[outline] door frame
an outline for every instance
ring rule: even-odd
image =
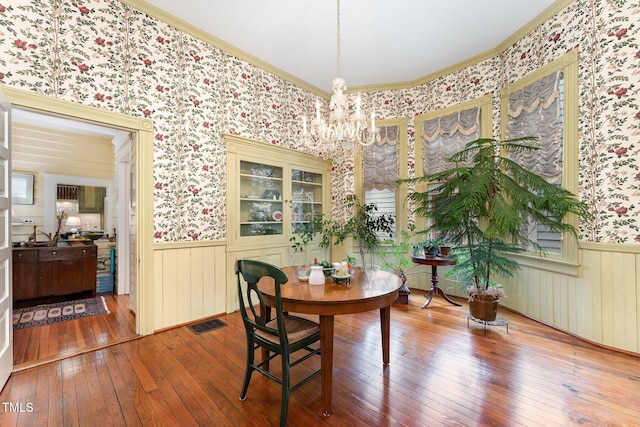
[[[117,239],[117,254],[120,259],[129,260],[131,256],[131,248],[129,231],[130,229],[131,207],[131,135],[117,137],[112,141],[115,146],[115,153],[116,169],[118,188],[123,189],[127,189],[127,191],[118,191],[117,199],[118,209],[117,216],[118,234],[125,237]],[[131,288],[130,262],[122,262],[117,269],[117,282],[116,291],[118,295],[126,294],[130,294]]]
[[[154,333],[154,308],[153,269],[153,120],[138,118],[115,112],[99,109],[41,95],[0,84],[0,89],[14,107],[98,125],[111,127],[130,132],[135,143],[136,172],[136,197],[132,202],[135,206],[137,222],[136,231],[137,273],[138,294],[136,305],[136,334],[146,335]]]
[[[4,387],[10,376],[13,369],[14,360],[13,355],[13,338],[12,315],[13,308],[12,263],[11,225],[12,221],[12,203],[11,199],[12,191],[11,166],[11,117],[12,107],[8,98],[0,95],[0,162],[2,169],[0,176],[0,184],[3,188],[0,192],[0,213],[1,211],[0,230],[2,237],[0,244],[0,279],[2,295],[0,299],[0,327],[1,331],[0,338],[0,390]]]

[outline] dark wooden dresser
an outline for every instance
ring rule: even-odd
[[[35,247],[21,247],[13,249],[13,302],[74,294],[85,292],[95,296],[96,284],[97,246],[92,244],[77,246]]]

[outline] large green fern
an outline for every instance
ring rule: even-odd
[[[526,225],[530,220],[547,227],[550,232],[569,233],[575,236],[578,232],[571,224],[563,221],[566,215],[571,213],[583,217],[590,217],[587,205],[580,201],[570,192],[547,181],[533,172],[527,170],[509,158],[508,153],[537,150],[536,146],[526,144],[534,137],[524,137],[500,142],[495,139],[477,139],[466,144],[464,149],[450,157],[451,167],[447,170],[429,175],[398,181],[402,183],[437,183],[425,192],[414,192],[408,196],[415,202],[416,215],[431,218],[431,225],[424,233],[437,232],[462,255],[453,270],[470,285],[484,293],[493,283],[492,275],[512,277],[515,270],[519,267],[517,261],[507,255],[531,250],[545,252],[536,241],[530,239],[526,231]]]

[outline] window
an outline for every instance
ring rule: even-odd
[[[355,179],[356,193],[365,204],[374,203],[378,209],[378,213],[391,214],[395,219],[393,230],[401,230],[407,228],[407,217],[405,200],[407,195],[406,186],[398,187],[396,180],[407,177],[407,120],[403,119],[378,120],[376,124],[380,129],[380,141],[368,147],[363,147],[356,161],[356,175]],[[389,239],[387,234],[380,239]]]
[[[372,203],[376,206],[378,214],[392,215],[395,222],[391,228],[392,230],[391,236],[395,238],[396,234],[396,226],[398,215],[396,211],[396,194],[395,190],[387,189],[375,189],[365,190],[364,204]],[[378,233],[381,240],[389,239],[390,236],[386,233]]]
[[[510,94],[508,101],[508,113],[507,136],[511,138],[535,135],[538,139],[529,143],[538,147],[539,151],[516,153],[511,156],[517,163],[543,177],[549,182],[558,186],[562,185],[563,124],[564,86],[563,72],[559,70],[552,73],[517,91]],[[561,250],[561,233],[553,232],[531,220],[528,225],[529,238],[542,246],[546,252],[559,254]]]
[[[578,90],[577,51],[573,51],[507,87],[502,96],[502,133],[504,139],[535,135],[538,139],[527,143],[540,147],[537,151],[522,153],[512,156],[513,160],[529,170],[543,177],[549,182],[565,188],[577,195],[577,118]],[[532,221],[528,227],[531,238],[546,249],[551,259],[576,263],[577,259],[577,244],[566,239],[558,233],[552,233]],[[566,220],[577,224],[577,219],[571,215]]]
[[[415,124],[416,132],[416,176],[421,176],[438,172],[449,168],[447,160],[450,156],[463,149],[466,143],[481,138],[492,136],[492,96],[486,96],[481,98],[417,116]],[[423,230],[429,227],[424,218],[418,217],[416,221],[417,230]],[[416,188],[416,191],[425,191],[430,186],[436,185],[438,183],[424,183],[422,188]]]

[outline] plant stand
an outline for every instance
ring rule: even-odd
[[[508,320],[501,316],[497,316],[495,320],[491,321],[487,321],[475,318],[469,313],[467,316],[468,324],[468,328],[470,325],[469,320],[483,325],[483,330],[485,337],[487,332],[487,326],[505,326],[507,334],[509,334],[508,325]]]
[[[432,286],[428,294],[424,295],[428,300],[422,305],[421,309],[427,308],[431,301],[434,295],[441,295],[449,303],[456,306],[461,306],[461,304],[451,300],[446,294],[438,285],[438,281],[437,266],[447,266],[456,265],[456,260],[444,257],[413,257],[412,255],[411,259],[414,263],[431,266],[432,270],[431,280],[432,282]]]

